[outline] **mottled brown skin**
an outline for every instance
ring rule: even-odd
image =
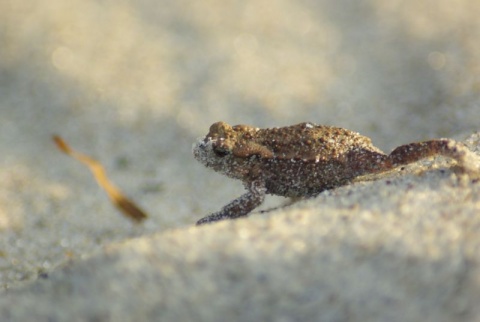
[[[373,146],[370,139],[357,133],[341,128],[304,123],[281,128],[261,129],[245,125],[231,126],[223,122],[217,122],[211,126],[208,135],[193,146],[193,152],[196,159],[209,168],[233,178],[242,180],[248,192],[228,204],[219,211],[198,221],[197,225],[225,219],[232,219],[245,216],[262,203],[266,194],[270,194],[293,198],[317,196],[322,191],[349,184],[357,177],[382,172],[435,155],[441,155],[455,159],[460,167],[467,173],[479,173],[478,158],[462,144],[449,139],[439,139],[399,146],[388,155]]]

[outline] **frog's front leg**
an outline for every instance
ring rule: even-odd
[[[218,212],[212,214],[197,221],[196,225],[200,225],[226,219],[234,219],[248,215],[251,211],[260,205],[264,200],[266,192],[265,183],[262,181],[255,181],[250,184],[248,188],[248,192],[240,197],[234,200],[225,206]]]

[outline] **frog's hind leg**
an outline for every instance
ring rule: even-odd
[[[427,141],[407,144],[400,146],[395,149],[385,158],[383,166],[384,170],[386,170],[418,161],[425,158],[439,155],[451,158],[457,162],[457,166],[466,173],[476,175],[480,174],[480,157],[471,151],[464,145],[453,140],[449,139],[438,139]]]

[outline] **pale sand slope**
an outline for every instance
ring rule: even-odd
[[[0,312],[7,320],[68,321],[118,321],[401,321],[471,321],[480,319],[480,233],[480,185],[471,181],[468,177],[438,168],[436,163],[431,166],[411,167],[380,180],[356,184],[323,194],[317,198],[266,214],[210,225],[173,230],[107,246],[103,251],[84,261],[76,260],[32,285],[6,294],[0,300]],[[480,134],[470,140],[480,148]]]
[[[447,171],[376,182],[343,188],[290,208],[240,221],[196,229],[191,224],[243,193],[242,185],[203,168],[191,156],[191,145],[215,121],[252,124],[260,127],[289,125],[303,121],[343,126],[369,136],[385,152],[403,143],[437,137],[461,138],[479,129],[480,3],[472,1],[401,1],[278,1],[205,1],[194,3],[171,1],[104,2],[83,0],[38,2],[0,1],[0,286],[0,307],[5,314],[57,314],[65,317],[74,310],[79,319],[113,319],[124,313],[138,318],[142,315],[187,314],[208,320],[208,314],[221,318],[223,313],[253,321],[261,320],[263,310],[288,318],[326,314],[333,320],[363,320],[368,314],[385,317],[392,312],[404,312],[407,320],[435,318],[478,319],[473,303],[478,300],[478,185]],[[90,153],[103,162],[113,180],[150,213],[150,219],[138,228],[118,214],[85,168],[58,152],[49,138],[56,132],[80,150]],[[283,199],[269,198],[265,207],[278,205]],[[201,306],[217,298],[216,307]],[[142,238],[128,244],[131,237]],[[217,283],[208,277],[218,275]]]

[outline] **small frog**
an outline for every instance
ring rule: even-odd
[[[440,155],[454,159],[462,170],[469,174],[480,174],[479,158],[464,145],[449,139],[438,139],[399,146],[387,155],[373,145],[370,139],[355,132],[337,127],[318,125],[307,122],[280,128],[261,129],[246,125],[238,125],[232,126],[224,122],[218,122],[213,124],[205,138],[198,141],[193,147],[194,157],[205,166],[232,178],[241,180],[248,192],[226,205],[220,211],[198,220],[197,225],[228,219],[233,219],[245,216],[262,203],[266,194],[270,194],[293,198],[312,197],[326,190],[349,184],[358,177],[387,171],[431,156]]]

